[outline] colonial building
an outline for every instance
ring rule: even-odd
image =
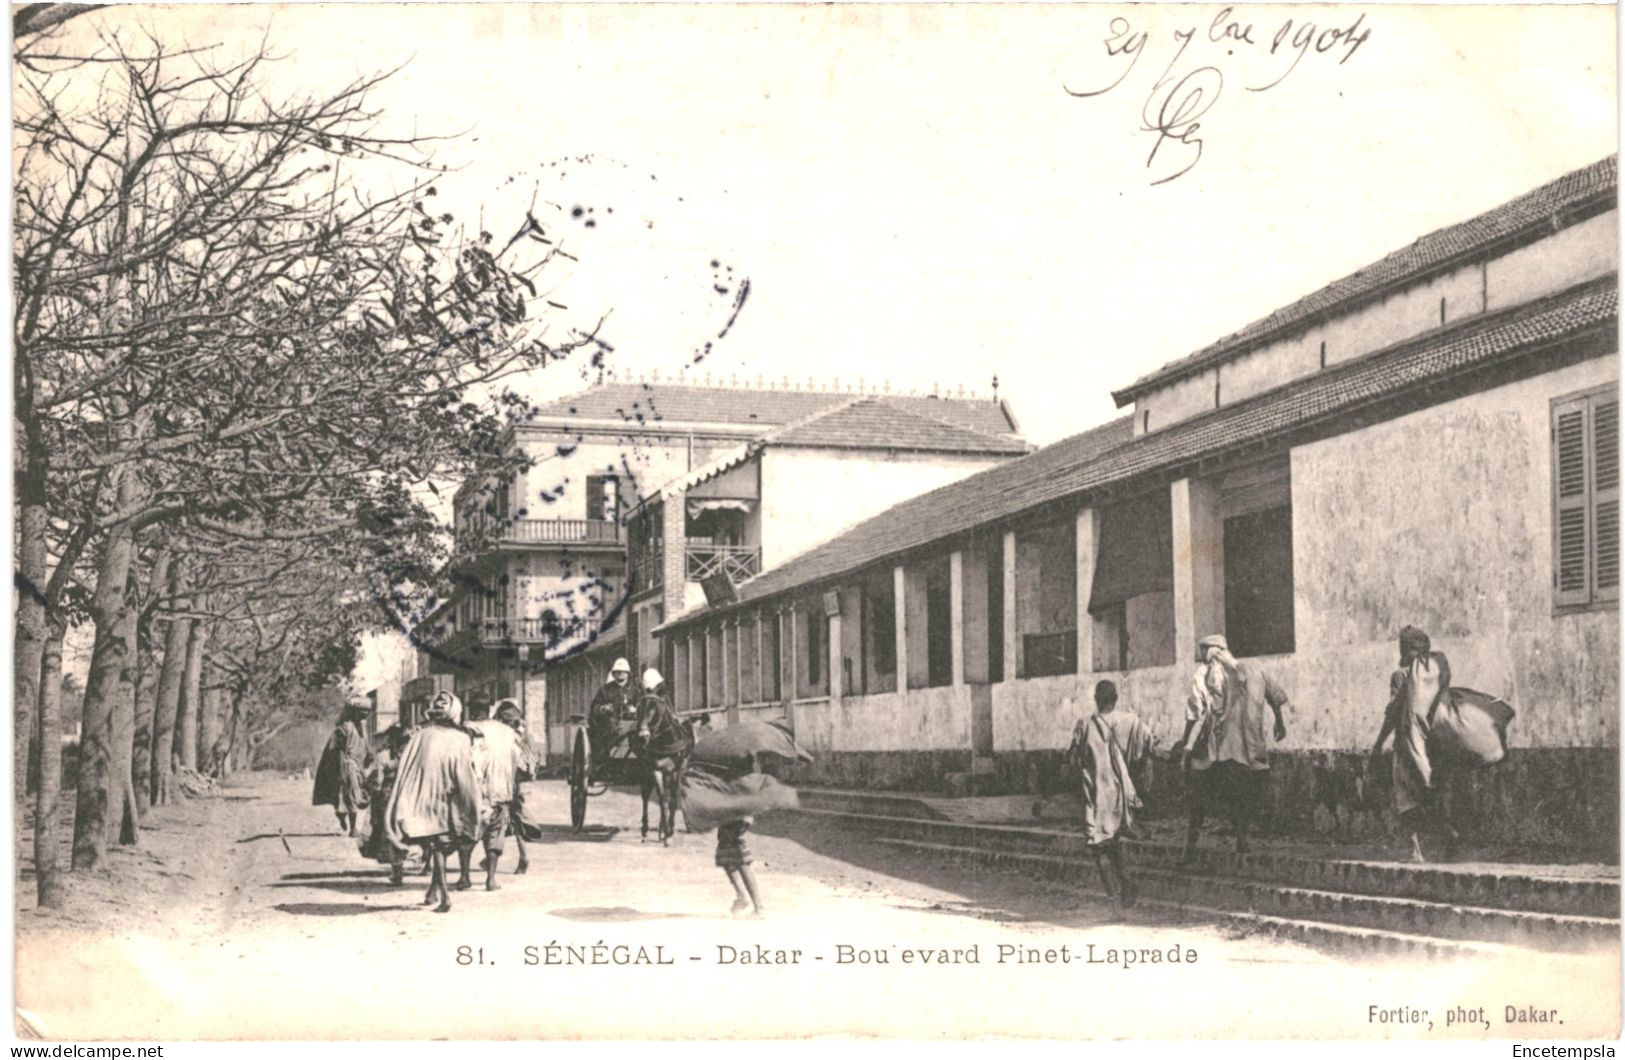
[[[706,602],[706,582],[716,594],[773,568],[868,517],[907,498],[1029,452],[1031,448],[1011,433],[990,434],[950,418],[1012,429],[986,416],[940,416],[941,400],[930,406],[883,396],[854,397],[771,432],[668,484],[637,507],[628,518],[632,625],[637,632],[636,655],[641,660],[664,663],[670,673],[679,660],[656,653],[652,631],[666,619]]]
[[[541,734],[549,668],[619,634],[626,624],[628,587],[625,514],[670,482],[707,467],[779,428],[864,401],[855,395],[830,391],[638,383],[609,383],[538,407],[510,427],[502,441],[506,452],[524,454],[529,467],[506,479],[464,483],[454,501],[455,530],[465,541],[477,535],[486,547],[449,573],[445,599],[416,629],[420,677],[449,675],[458,694],[472,703],[511,697],[524,704],[533,732]],[[1008,407],[987,399],[886,395],[883,400],[900,408],[929,409],[946,430],[957,429],[984,439],[988,451],[1022,452]]]
[[[679,704],[791,719],[799,739],[820,754],[810,776],[832,784],[941,789],[945,773],[992,774],[1003,791],[1044,789],[1096,680],[1109,676],[1169,745],[1179,736],[1197,639],[1222,631],[1238,655],[1259,658],[1289,688],[1294,706],[1274,781],[1284,827],[1308,808],[1313,761],[1370,747],[1382,720],[1400,625],[1422,625],[1449,656],[1458,683],[1506,697],[1517,709],[1511,757],[1471,788],[1487,822],[1509,837],[1605,839],[1617,833],[1619,661],[1617,163],[1612,157],[1416,242],[1115,393],[1125,419],[903,502],[737,588],[737,600],[676,616],[658,632],[679,659],[707,659],[706,683],[679,682]]]

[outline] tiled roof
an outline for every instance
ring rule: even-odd
[[[1008,435],[993,435],[904,408],[892,397],[857,397],[782,428],[762,438],[762,444],[776,446],[882,449],[967,453],[1026,454],[1031,448]]]
[[[839,392],[715,387],[640,382],[636,383],[607,383],[573,396],[541,404],[536,411],[539,416],[575,416],[584,419],[648,422],[754,424],[782,426],[852,400],[857,394]],[[883,394],[875,396],[898,408],[992,436],[1014,434],[1017,429],[1004,403],[988,398],[959,398]]]
[[[1231,335],[1143,377],[1112,395],[1121,408],[1152,387],[1166,384],[1284,333],[1305,327],[1317,319],[1406,281],[1419,279],[1439,266],[1478,254],[1525,233],[1550,227],[1561,214],[1601,201],[1612,201],[1617,193],[1617,154],[1571,173],[1467,221],[1424,235],[1413,243],[1245,327]]]
[[[1028,444],[1008,435],[992,436],[897,408],[892,397],[856,397],[773,431],[759,439],[731,448],[708,464],[662,487],[656,496],[667,497],[679,495],[745,462],[765,447],[779,445],[794,447],[841,448],[1019,456],[1032,451]]]
[[[1136,478],[1181,467],[1197,459],[1329,423],[1380,400],[1402,398],[1471,368],[1487,366],[1523,350],[1605,326],[1618,327],[1618,281],[1611,277],[1526,306],[1464,322],[1360,360],[1342,365],[1129,442],[1130,416],[901,503],[808,552],[739,586],[741,604],[835,577],[972,529],[998,522],[1053,501],[1125,484]],[[702,609],[676,620],[678,625],[708,613]]]

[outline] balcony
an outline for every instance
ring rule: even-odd
[[[599,618],[526,618],[518,619],[495,617],[482,619],[481,640],[484,645],[526,645],[541,644],[550,646],[573,642],[579,639],[596,637],[602,630],[603,620]]]
[[[754,547],[720,544],[690,539],[686,546],[686,578],[690,581],[703,581],[719,573],[726,574],[732,583],[737,584],[760,573],[760,550]]]
[[[571,519],[518,519],[504,529],[501,536],[504,543],[543,544],[555,543],[621,545],[624,541],[624,529],[618,522],[603,520]]]
[[[635,546],[630,550],[629,561],[632,590],[635,594],[662,587],[664,579],[664,551],[660,547],[650,550],[640,549]]]

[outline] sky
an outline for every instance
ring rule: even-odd
[[[1601,6],[1521,7],[886,5],[537,6],[420,4],[120,8],[86,17],[78,31],[147,25],[165,40],[240,49],[263,37],[286,58],[271,68],[271,90],[318,92],[363,74],[401,67],[372,97],[389,129],[460,135],[440,146],[439,204],[502,234],[534,207],[579,261],[551,278],[562,334],[602,318],[613,370],[632,375],[965,392],[1008,399],[1025,437],[1046,444],[1117,416],[1110,392],[1416,239],[1618,150],[1615,9]],[[522,384],[537,398],[583,389],[590,372],[566,362]]]
[[[452,166],[437,201],[502,233],[538,194],[579,259],[555,294],[582,321],[603,315],[618,372],[884,386],[990,393],[994,375],[1030,440],[1050,443],[1115,415],[1109,392],[1444,224],[1463,219],[1617,149],[1615,17],[1612,7],[1427,8],[1269,7],[1176,7],[673,5],[550,7],[421,4],[198,7],[115,11],[103,23],[145,21],[167,38],[239,48],[262,35],[288,58],[273,68],[273,87],[311,90],[405,64],[373,97],[390,128],[465,134],[437,152]],[[1147,100],[1166,71],[1167,84],[1208,91],[1191,146],[1143,129],[1145,113],[1178,115]],[[540,395],[582,388],[581,372],[551,370],[528,385]],[[1149,35],[1122,83],[1100,96],[1070,96],[1112,83],[1140,31]],[[721,341],[740,276],[750,279],[749,298]],[[1307,23],[1316,31],[1303,55],[1295,45]]]

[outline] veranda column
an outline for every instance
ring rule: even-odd
[[[1223,568],[1223,530],[1216,487],[1213,483],[1197,479],[1180,479],[1171,485],[1174,617],[1176,662],[1191,663],[1199,638],[1224,631]]]

